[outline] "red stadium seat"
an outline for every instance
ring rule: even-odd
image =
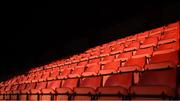
[[[160,37],[160,36],[162,33],[164,29],[164,25],[163,27],[156,28],[151,30],[149,36],[151,37],[152,36],[156,36]]]
[[[36,85],[36,83],[31,83],[27,84],[25,89],[20,91],[21,96],[20,94],[20,100],[26,100],[27,99],[27,95],[25,94],[29,94],[31,89],[35,89]]]
[[[40,100],[51,100],[52,96],[51,94],[55,94],[55,90],[56,88],[60,88],[61,85],[61,80],[54,80],[54,81],[50,81],[48,82],[47,87],[41,90],[42,94],[47,94],[47,95],[42,95],[40,96]],[[48,95],[49,94],[49,95]]]
[[[56,78],[61,79],[66,79],[71,72],[72,69],[68,68],[64,68],[62,72],[63,73],[59,73],[61,74]]]
[[[115,57],[113,56],[106,56],[105,58],[104,56],[100,62],[100,64],[105,64],[109,63],[113,61]]]
[[[132,56],[132,58],[136,58],[145,57],[146,56],[147,57],[151,57],[151,56],[153,52],[153,47],[149,47],[151,48],[146,48],[137,50],[135,54],[135,55]]]
[[[137,39],[137,35],[132,35],[127,37],[127,41],[135,41]]]
[[[84,67],[87,65],[88,61],[82,61],[78,63],[77,68]]]
[[[173,70],[150,71],[146,71],[143,73],[142,73],[139,84],[135,86],[132,86],[131,90],[130,91],[132,100],[133,99],[151,99],[166,99],[168,97],[174,97],[175,95],[176,79],[176,70],[173,69]]]
[[[67,76],[70,78],[72,78],[81,77],[81,75],[84,71],[85,67],[78,67],[76,68],[71,72],[72,73]]]
[[[170,30],[172,31],[165,32],[163,36],[162,34],[161,40],[157,43],[160,44],[164,44],[174,42],[178,40],[179,40],[180,36],[178,30]]]
[[[103,49],[102,48],[100,55],[101,57],[105,56],[109,56],[109,55],[111,51],[112,50],[108,47],[107,47]]]
[[[88,58],[91,59],[98,58],[100,55],[100,51],[99,50],[97,51],[91,52],[91,56]]]
[[[71,99],[71,96],[67,95],[69,94],[73,94],[73,91],[74,87],[77,87],[78,83],[79,80],[77,79],[66,79],[68,80],[64,80],[62,84],[61,88],[56,88],[56,90],[55,90],[58,95],[56,97],[55,95],[55,100],[66,100]]]
[[[125,61],[131,58],[132,54],[132,52],[124,52],[126,53],[122,53],[116,56],[118,57],[114,60],[117,61],[118,60]]]
[[[96,64],[97,65],[93,65],[87,66],[87,70],[86,68],[85,72],[82,73],[82,76],[93,76],[97,75],[99,70],[100,70],[100,65]]]
[[[176,42],[165,44],[160,45],[157,49],[157,50],[153,52],[153,55],[162,54],[173,52],[179,50],[179,41],[176,41]]]
[[[140,45],[140,42],[139,41],[135,41],[135,42],[130,43],[127,48],[124,48],[124,51],[131,51],[139,49]]]
[[[174,30],[179,30],[179,20],[178,22],[169,24],[165,26],[164,30],[166,31],[164,32]]]
[[[144,57],[140,57],[142,58],[132,58],[125,63],[125,65],[119,68],[119,72],[127,72],[138,71],[142,71],[144,66],[146,63],[146,58]]]
[[[53,80],[56,79],[59,74],[59,68],[57,67],[55,68],[53,68],[49,77],[50,78],[46,78],[49,80]]]
[[[94,59],[89,60],[89,64],[88,62],[87,66],[98,65],[100,61],[100,59],[98,58]]]
[[[149,63],[149,65],[148,63],[145,67],[145,69],[151,70],[156,69],[163,69],[172,68],[176,68],[176,64],[177,65],[179,60],[178,56],[178,52],[170,52],[172,53],[162,54],[156,55],[151,57],[151,59]]]
[[[39,84],[38,82],[35,88],[36,89],[31,89],[30,92],[31,95],[29,96],[29,100],[38,100],[38,94],[41,94],[41,89],[46,88],[47,84],[47,82],[39,82]]]
[[[146,39],[140,47],[140,48],[144,48],[153,47],[151,46],[156,47],[158,42],[158,41],[157,37],[150,37]]]
[[[74,100],[88,100],[93,99],[91,95],[95,94],[96,92],[97,87],[100,87],[101,85],[101,79],[103,78],[99,77],[91,77],[89,78],[83,78],[80,82],[80,86],[75,88],[74,87],[74,91],[76,95],[73,99]]]
[[[121,65],[121,61],[113,61],[115,62],[108,63],[103,66],[102,67],[102,68],[99,72],[100,75],[110,74],[115,73],[119,72],[118,71],[118,69]]]
[[[132,74],[133,73],[128,73],[124,74],[118,74],[110,76],[105,82],[104,86],[103,87],[99,87],[97,93],[98,91],[98,100],[119,100],[123,98],[123,97],[128,95],[128,90],[129,88],[132,84],[133,79],[131,78],[133,77]]]
[[[124,49],[124,45],[122,44],[118,44],[111,47],[112,50],[110,54],[113,54],[122,53]]]
[[[12,95],[11,96],[11,100],[17,100],[17,95],[15,95],[19,93],[18,89],[19,85],[13,85],[11,89],[11,94],[14,94]]]

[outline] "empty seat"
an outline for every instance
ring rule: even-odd
[[[118,44],[111,47],[112,50],[110,54],[113,54],[122,53],[124,49],[124,45],[122,44]]]
[[[125,61],[131,58],[132,54],[132,52],[124,52],[126,53],[122,53],[116,56],[118,57],[114,60],[117,61],[118,60]]]
[[[100,64],[105,64],[109,63],[113,61],[115,57],[113,56],[105,56],[107,57],[103,57],[100,62]]]
[[[132,58],[130,59],[126,62],[125,62],[124,66],[123,66],[119,68],[119,72],[127,72],[138,71],[142,71],[144,66],[146,63],[146,58],[144,57],[140,57],[142,58]]]
[[[36,87],[36,83],[30,83],[28,84],[27,84],[25,89],[20,91],[20,100],[27,100],[27,94],[31,93],[30,92],[30,89],[34,89]]]
[[[108,56],[110,54],[111,50],[109,47],[105,47],[107,48],[102,49],[100,55],[101,57],[106,56]]]
[[[152,55],[153,51],[153,47],[149,47],[151,48],[146,48],[137,50],[135,54],[135,55],[132,56],[132,58],[135,58],[146,57],[144,56],[149,57]]]
[[[42,89],[41,92],[43,94],[45,94],[40,96],[40,100],[53,100],[54,98],[55,97],[51,95],[54,94],[55,94],[55,90],[56,88],[60,88],[61,84],[61,80],[53,80],[55,81],[50,81],[47,83],[47,87]]]
[[[98,95],[98,100],[119,100],[125,98],[128,94],[128,90],[129,88],[132,84],[133,78],[132,80],[133,76],[132,73],[128,73],[124,74],[120,74],[112,75],[109,77],[108,77],[106,81],[105,81],[104,77],[103,79],[105,83],[103,86],[104,87],[99,87],[97,91]]]
[[[157,36],[161,35],[162,31],[163,33],[164,27],[165,26],[157,28],[151,30],[149,36],[156,36],[159,35]]]
[[[45,81],[49,78],[51,71],[50,70],[52,69],[48,69],[48,70],[44,72],[41,78],[41,79],[38,80],[40,81]]]
[[[119,72],[118,71],[118,69],[121,65],[121,61],[113,61],[115,62],[108,63],[102,66],[101,70],[99,72],[100,75],[110,74],[115,73]]]
[[[139,41],[135,41],[135,42],[130,43],[127,48],[124,48],[124,51],[130,51],[139,49],[140,45]]]
[[[11,100],[17,100],[18,99],[17,96],[18,92],[19,93],[18,89],[19,85],[13,85],[11,89],[11,95],[12,93],[11,98]]]
[[[79,62],[76,68],[85,67],[87,65],[88,61],[83,61]]]
[[[71,72],[72,69],[70,68],[64,68],[63,70],[57,78],[60,79],[66,79]]]
[[[179,20],[178,22],[169,24],[165,26],[164,30],[166,31],[175,30],[179,28]]]
[[[91,56],[88,58],[92,59],[97,58],[100,56],[100,51],[93,51],[95,52],[91,52]]]
[[[145,68],[146,69],[150,70],[157,69],[163,69],[172,68],[176,68],[177,63],[178,65],[179,60],[178,56],[178,52],[170,52],[172,53],[161,54],[153,56],[151,58],[149,62],[150,63],[146,65]]]
[[[127,41],[135,41],[137,38],[137,33],[136,35],[132,35],[127,37]]]
[[[127,38],[122,38],[117,40],[117,44],[121,44],[126,42],[127,40]]]
[[[91,65],[87,66],[86,70],[84,70],[86,71],[82,73],[82,76],[93,76],[97,75],[99,70],[100,70],[100,65],[96,64],[97,65]]]
[[[159,44],[163,44],[177,41],[178,39],[179,41],[179,36],[180,38],[178,30],[170,30],[172,31],[165,32],[163,36],[162,34],[161,40],[157,43]]]
[[[53,68],[53,70],[52,70],[48,79],[48,80],[52,80],[56,79],[59,74],[59,68],[55,67],[57,68]]]
[[[140,45],[140,48],[145,48],[150,47],[154,46],[153,47],[157,46],[158,41],[157,37],[150,37],[146,39],[145,39],[142,45]]]
[[[137,39],[144,39],[148,37],[149,35],[149,31],[144,31],[146,32],[140,33],[137,35]]]
[[[88,54],[83,53],[82,55],[81,53],[81,57],[80,61],[87,61],[89,59],[90,55],[91,54],[86,53]]]
[[[133,99],[164,99],[171,98],[175,96],[176,80],[176,70],[174,69],[170,70],[166,70],[156,71],[146,71],[142,73],[139,84],[132,86],[130,91],[132,100]]]
[[[81,75],[84,71],[85,67],[76,67],[68,76],[68,78],[72,78],[81,77]]]
[[[176,42],[165,44],[160,45],[157,49],[157,50],[153,52],[153,55],[161,54],[168,53],[179,50],[179,41],[176,41]]]
[[[76,95],[73,99],[74,100],[89,100],[93,99],[93,96],[96,92],[97,87],[100,87],[101,85],[101,79],[103,78],[99,77],[91,77],[89,78],[85,78],[81,79],[80,84],[80,86],[75,88],[74,87],[74,91]]]
[[[56,88],[56,90],[55,90],[57,95],[55,96],[55,100],[68,100],[69,99],[70,101],[71,97],[72,93],[73,95],[73,91],[74,87],[77,87],[78,83],[79,80],[77,79],[66,79],[68,80],[64,80],[62,83],[62,84],[61,88]]]
[[[89,60],[89,63],[86,65],[89,66],[94,65],[98,65],[100,61],[100,59],[98,58],[94,59]]]
[[[10,98],[10,94],[11,92],[10,91],[12,86],[11,85],[7,85],[4,91],[6,92],[5,99],[5,100],[9,100]]]
[[[29,100],[36,100],[41,99],[37,97],[39,97],[38,94],[41,94],[41,89],[46,88],[47,84],[47,82],[41,82],[37,83],[37,84],[35,88],[30,90],[30,94],[32,95],[29,96]]]

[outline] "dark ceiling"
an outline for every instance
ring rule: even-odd
[[[160,26],[169,23],[179,20],[180,14],[180,2],[151,2],[143,1],[139,2],[131,0],[127,0],[123,2],[69,2],[16,2],[6,3],[3,8],[1,14],[2,17],[0,43],[1,47],[0,54],[1,59],[0,64],[0,72],[1,80],[6,79],[16,74],[22,73],[26,71],[30,68],[36,66],[42,65],[54,60],[61,58],[68,55],[77,53],[82,52],[86,49],[109,41],[140,32]]]

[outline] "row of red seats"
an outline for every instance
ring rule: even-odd
[[[7,93],[8,94],[15,94],[10,97],[11,96],[6,94],[5,99],[17,99],[17,95],[16,94],[20,94],[19,97],[22,101],[27,99],[32,100],[37,100],[38,98],[38,94],[40,94],[39,97],[40,100],[46,100],[51,99],[52,94],[56,94],[53,99],[58,100],[66,100],[69,98],[75,100],[100,99],[98,100],[109,99],[113,100],[122,99],[126,99],[130,97],[129,99],[148,99],[146,98],[173,99],[176,95],[176,87],[177,89],[176,82],[176,75],[177,77],[176,69],[168,69],[170,70],[151,71],[147,71],[140,74],[140,80],[136,85],[134,82],[133,76],[134,77],[133,73],[119,74],[104,76],[91,77],[79,79],[78,78],[63,80],[57,80],[45,82],[23,84],[19,85],[13,85],[12,87],[8,86],[0,89],[3,91]],[[2,95],[0,97],[2,99]],[[29,96],[26,95],[29,94]],[[178,93],[179,95],[179,90]],[[45,95],[48,94],[50,95]]]
[[[41,71],[27,74],[27,76],[23,75],[10,80],[10,82],[4,84],[10,85],[8,84],[25,83],[34,82],[51,80],[58,79],[64,79],[80,77],[95,76],[100,75],[104,75],[120,73],[131,72],[140,72],[148,70],[165,69],[172,68],[176,68],[179,62],[178,51],[167,53],[156,55],[155,55],[150,58],[146,58],[149,56],[151,56],[151,54],[146,53],[148,52],[152,53],[152,51],[148,51],[152,48],[148,48],[140,51],[138,51],[142,54],[132,56],[132,58],[129,57],[132,55],[132,52],[130,52],[122,54],[121,55],[126,57],[123,57],[114,59],[113,56],[108,56],[108,59],[103,61],[98,60],[100,59],[95,59],[91,61],[87,64],[87,61],[82,62],[81,65],[74,64],[62,66],[59,68],[48,69]],[[143,54],[142,51],[147,52]]]
[[[99,57],[99,61],[103,61],[101,62],[102,64],[104,60],[105,61],[109,61],[111,58],[123,60],[123,58],[131,58],[132,55],[132,58],[136,58],[144,56],[149,57],[152,55],[155,55],[167,53],[179,50],[179,40],[175,41],[177,42],[174,42],[166,44],[161,45],[155,48],[156,47],[151,47],[140,49],[136,51],[128,52],[119,53],[110,55],[110,56]],[[79,62],[78,63],[79,67],[80,66],[82,65],[91,64],[91,61],[96,61],[96,58],[92,59],[86,60]],[[77,64],[77,63],[74,63],[70,62],[68,63],[69,62],[65,63],[64,64],[65,65],[70,65],[70,64],[75,65]],[[62,65],[59,66],[63,66],[63,64]],[[49,69],[47,68],[46,68],[44,69]],[[151,44],[153,44],[152,42]],[[127,54],[129,55],[126,55]]]
[[[73,63],[89,59],[91,59],[95,58],[99,56],[105,56],[109,54],[111,54],[120,53],[124,51],[124,50],[127,51],[140,48],[144,48],[152,46],[155,46],[167,43],[177,41],[175,40],[179,39],[179,22],[175,22],[177,23],[169,24],[169,25],[154,29],[138,34],[130,36],[125,38],[119,39],[115,41],[109,42],[111,43],[104,44],[100,46],[95,47],[88,50],[84,53],[70,57],[70,59],[65,59],[62,61],[57,61],[45,66],[47,68],[56,67],[58,64],[59,66],[62,64],[70,64],[72,61]],[[31,70],[31,72],[36,71],[43,68],[36,69],[38,68]],[[100,50],[101,48],[101,50],[99,53],[95,51]],[[139,47],[139,44],[143,44],[141,45]]]

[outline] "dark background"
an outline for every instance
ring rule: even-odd
[[[0,66],[0,81],[5,80],[15,75],[19,74],[24,73],[28,70],[33,67],[39,66],[72,54],[76,54],[82,52],[90,47],[92,47],[123,37],[134,34],[157,27],[170,23],[175,22],[180,19],[180,2],[175,1],[167,2],[168,1],[155,2],[139,1],[128,0],[121,2],[69,2],[26,2],[8,2],[4,4],[1,10],[1,22],[0,45],[0,59],[1,57]]]

